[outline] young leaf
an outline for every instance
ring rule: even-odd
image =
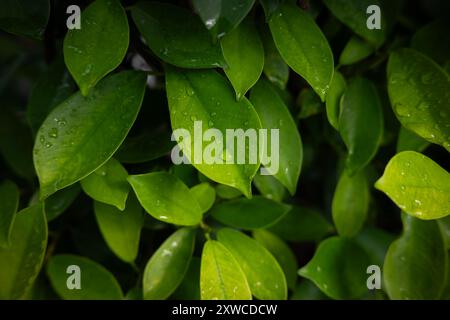
[[[339,124],[340,102],[341,98],[344,93],[346,89],[346,83],[345,79],[341,73],[336,70],[333,75],[333,78],[325,101],[327,117],[330,124],[337,130],[339,130]]]
[[[253,239],[236,230],[226,228],[220,230],[217,234],[218,241],[224,245],[232,254],[235,257],[245,274],[253,296],[261,300],[271,299],[272,300],[285,300],[287,297],[287,286],[285,276],[280,266],[273,256],[260,244]]]
[[[341,237],[332,237],[321,242],[312,259],[308,264],[299,270],[300,275],[312,281],[328,296],[334,299],[349,299],[361,297],[367,290],[366,283],[367,277],[366,270],[370,263],[369,257],[361,247],[349,239]],[[341,270],[341,272],[336,272],[336,270]]]
[[[258,191],[267,198],[278,202],[282,202],[286,195],[287,194],[286,189],[277,179],[270,175],[265,175],[257,174],[254,178],[253,182]]]
[[[421,152],[427,148],[431,144],[422,138],[411,131],[401,126],[400,129],[397,142],[396,151],[398,153],[404,151],[412,151]]]
[[[339,60],[339,64],[344,65],[350,65],[358,62],[364,59],[373,53],[374,48],[358,37],[356,36],[352,36],[342,51]]]
[[[293,252],[285,242],[275,235],[262,229],[252,231],[253,238],[261,244],[273,255],[280,265],[284,272],[286,279],[288,288],[294,291],[295,287],[297,278],[297,270],[298,268],[296,258]]]
[[[133,71],[125,71],[102,80],[88,97],[84,97],[79,93],[74,94],[53,110],[44,122],[38,132],[33,152],[35,167],[39,178],[41,189],[41,198],[44,199],[55,192],[72,184],[82,179],[100,167],[108,160],[121,144],[131,127],[138,113],[143,97],[145,86],[145,74]]]
[[[147,213],[157,219],[169,223],[188,226],[198,224],[202,217],[202,211],[196,199],[192,197],[188,188],[184,183],[175,176],[166,172],[152,172],[152,173],[137,175],[132,175],[127,178],[135,192],[139,201]]]
[[[85,178],[80,181],[83,191],[92,198],[97,201],[117,207],[120,210],[124,210],[130,187],[127,181],[128,174],[125,168],[118,161],[112,158],[102,166]]]
[[[217,241],[213,240],[208,240],[204,246],[201,261],[200,286],[201,300],[251,300],[252,296],[250,290],[246,277],[244,273],[236,260],[226,247]]]
[[[1,5],[0,16],[0,28],[8,32],[15,34],[28,36],[37,39],[42,39],[50,14],[50,0],[3,0]]]
[[[44,258],[45,251],[47,246],[47,224],[42,204],[40,203],[29,207],[17,213],[15,219],[10,236],[10,245],[5,248],[0,247],[0,299],[18,299],[24,296],[35,280],[41,268]]]
[[[174,233],[168,238],[164,242],[153,255],[148,262],[145,268],[143,279],[143,287],[144,299],[149,300],[160,300],[168,298],[175,290],[182,281],[190,263],[193,254],[196,229],[182,228]]]
[[[140,235],[144,220],[141,207],[134,195],[131,195],[127,201],[123,212],[115,207],[110,205],[95,201],[94,206],[94,210],[97,222],[103,237],[111,250],[123,261],[131,263],[136,259],[139,247]]]
[[[388,295],[392,299],[435,299],[439,298],[445,286],[447,259],[448,259],[442,235],[436,221],[423,221],[408,215],[402,215],[404,230],[402,236],[391,244],[387,252],[383,268],[384,274],[384,281]]]
[[[324,102],[332,78],[334,69],[332,52],[326,38],[315,22],[309,15],[299,8],[289,3],[284,3],[274,12],[272,17],[269,22],[270,28],[272,34],[276,45],[282,57],[291,68],[308,82]]]
[[[122,289],[112,273],[111,273],[101,265],[87,258],[79,256],[66,254],[52,256],[49,260],[47,266],[47,275],[53,288],[63,300],[119,300],[123,298]],[[80,290],[70,288],[77,285],[77,275],[79,279]]]
[[[375,87],[369,80],[362,78],[355,78],[349,84],[341,100],[341,104],[339,120],[339,128],[340,134],[346,145],[348,150],[348,156],[346,160],[346,165],[350,175],[365,167],[375,155],[381,142],[383,134],[383,118],[381,102]]]
[[[251,16],[245,19],[239,26],[221,39],[221,45],[223,54],[227,65],[224,69],[225,73],[235,89],[237,99],[240,100],[246,93],[257,81],[262,73],[264,62],[264,50],[256,28],[254,24],[254,18]]]
[[[195,9],[198,13],[206,27],[214,38],[223,36],[240,24],[251,9],[255,1],[256,0],[214,0],[210,1],[200,0],[193,0],[193,4]]]
[[[293,242],[299,242],[318,241],[324,237],[327,234],[333,230],[333,228],[321,214],[315,210],[297,206],[292,206],[292,209],[276,223],[269,228],[268,230],[274,233],[285,240]]]
[[[209,183],[205,182],[195,186],[190,189],[191,194],[192,194],[199,204],[202,212],[203,213],[207,212],[213,205],[214,204],[216,195],[215,190]]]
[[[324,0],[324,3],[336,18],[340,20],[344,24],[350,28],[354,32],[373,45],[373,46],[378,47],[382,45],[387,35],[387,22],[384,13],[388,12],[387,8],[382,5],[381,1],[377,0]],[[380,7],[381,29],[369,29],[367,26],[367,21],[369,16],[366,12],[368,7],[372,5],[376,5]]]
[[[19,190],[17,186],[14,182],[7,180],[0,183],[0,247],[8,247],[10,243],[11,234],[18,207],[19,201]]]
[[[370,195],[368,179],[364,171],[357,172],[351,177],[344,169],[336,187],[332,203],[332,212],[333,220],[339,235],[347,237],[352,237],[359,233],[366,219],[369,207]]]
[[[261,120],[262,128],[267,129],[267,141],[272,141],[273,137],[272,129],[278,129],[279,141],[277,148],[275,150],[272,142],[267,147],[267,154],[271,156],[270,166],[266,164],[264,170],[279,180],[289,191],[291,195],[295,194],[300,173],[303,156],[303,152],[302,143],[298,129],[288,109],[276,92],[266,80],[262,79],[254,86],[251,92],[250,100],[253,104]]]
[[[128,48],[129,40],[129,30],[127,18],[125,11],[122,7],[119,0],[96,0],[83,11],[81,15],[82,27],[79,29],[72,29],[68,31],[64,40],[64,58],[67,66],[74,79],[80,88],[82,95],[87,96],[91,89],[106,75],[117,67],[122,61]]]
[[[375,188],[383,192],[404,211],[411,215],[424,220],[435,219],[441,218],[450,214],[450,174],[431,159],[414,151],[404,151],[394,156],[389,162],[386,167],[382,177],[375,184]]]
[[[450,152],[450,128],[449,124],[450,110],[450,78],[447,73],[440,68],[437,64],[427,57],[417,51],[410,49],[401,49],[394,52],[390,55],[387,68],[388,82],[388,92],[392,107],[398,119],[405,128],[410,130],[430,142],[441,145]]]
[[[131,9],[133,20],[144,38],[146,43],[155,54],[164,61],[173,65],[184,68],[202,68],[223,67],[225,64],[219,44],[213,42],[199,19],[190,12],[184,8],[165,3],[149,2],[139,2]]]
[[[190,142],[183,139],[178,139],[179,146],[190,163],[203,174],[214,181],[237,188],[249,198],[251,194],[251,181],[259,166],[259,160],[256,141],[250,141],[247,145],[245,136],[254,130],[258,131],[261,127],[260,121],[255,110],[248,100],[244,96],[240,101],[236,101],[233,91],[226,80],[216,72],[212,70],[202,71],[184,71],[172,68],[167,68],[166,85],[172,126],[173,130],[182,129],[183,135],[188,133]],[[202,141],[204,132],[210,128],[216,129],[206,146]],[[242,129],[228,139],[226,129]],[[245,163],[241,164],[237,163],[239,159],[236,155],[245,157]],[[239,150],[244,144],[248,146],[247,151]],[[231,148],[229,140],[237,141]],[[237,154],[241,151],[246,154]],[[220,140],[224,140],[222,145]]]
[[[215,219],[224,224],[230,226],[249,230],[263,228],[273,224],[279,220],[290,210],[290,206],[285,204],[279,203],[261,196],[255,196],[251,199],[241,198],[232,200],[218,204],[211,209],[211,216]]]

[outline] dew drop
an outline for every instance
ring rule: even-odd
[[[57,138],[58,134],[58,132],[57,128],[51,128],[51,129],[48,134],[49,137],[53,138]]]

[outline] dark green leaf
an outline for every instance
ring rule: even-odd
[[[18,207],[19,201],[19,190],[16,184],[10,180],[6,180],[0,183],[0,247],[7,247],[10,245],[10,241],[13,225]]]
[[[328,94],[327,93],[325,104],[326,102],[326,111],[328,120],[331,125],[337,130],[339,130],[339,122],[340,104],[341,98],[344,93],[346,89],[346,83],[345,79],[341,73],[335,70],[333,77]]]
[[[364,59],[373,53],[374,48],[361,39],[356,36],[352,36],[342,51],[339,60],[339,64],[344,65],[350,65],[358,62]]]
[[[287,194],[286,189],[277,179],[270,175],[265,175],[257,174],[254,178],[253,182],[255,186],[261,194],[265,196],[266,198],[274,200],[278,202],[282,202],[286,195]]]
[[[398,153],[404,151],[414,151],[421,152],[431,144],[413,132],[401,126],[400,129],[397,142],[396,151]]]

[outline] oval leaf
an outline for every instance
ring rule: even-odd
[[[404,151],[414,151],[421,152],[431,144],[413,132],[401,126],[400,129],[397,142],[396,151],[398,153]]]
[[[253,239],[236,230],[224,228],[220,230],[217,234],[218,241],[224,245],[232,254],[235,257],[245,274],[253,296],[261,300],[271,299],[272,300],[283,300],[287,298],[287,286],[285,276],[280,266],[273,256],[260,244]]]
[[[257,174],[254,178],[253,182],[255,186],[261,194],[265,196],[266,198],[274,200],[278,202],[282,202],[286,195],[287,194],[286,189],[277,179],[270,175],[265,175]]]
[[[135,192],[139,201],[147,213],[157,219],[169,223],[180,225],[195,225],[199,223],[202,217],[202,212],[195,198],[192,197],[188,188],[184,183],[175,176],[166,172],[154,172],[146,174],[128,176],[128,180]]]
[[[160,299],[165,299],[171,295],[182,281],[190,263],[194,249],[195,235],[195,229],[183,228],[178,230],[169,237],[164,242],[153,255],[148,262],[145,268],[143,279],[143,289],[144,299],[149,300]]]
[[[11,181],[7,180],[0,183],[0,247],[8,247],[10,243],[11,234],[19,203],[19,190],[16,184]]]
[[[129,38],[129,30],[127,18],[125,11],[122,7],[119,0],[96,0],[83,11],[81,15],[82,27],[79,29],[73,29],[69,30],[64,40],[64,58],[67,66],[74,79],[80,88],[82,94],[86,96],[93,87],[106,75],[113,70],[120,64],[124,57],[128,48]]]
[[[217,241],[213,240],[208,240],[204,246],[201,261],[200,286],[202,300],[251,300],[252,297],[248,283],[244,273],[236,260],[226,247]]]
[[[207,212],[213,205],[215,201],[216,194],[215,190],[209,183],[205,182],[195,186],[190,189],[191,194],[192,194],[199,204],[202,212],[203,213]]]
[[[379,190],[383,192],[395,202],[397,206],[407,213],[421,219],[436,219],[444,217],[450,214],[450,174],[431,159],[414,151],[404,151],[393,157],[386,166],[383,176],[375,183],[375,187]]]
[[[41,198],[45,198],[58,190],[66,187],[82,179],[93,172],[108,160],[121,144],[131,127],[138,113],[143,97],[145,85],[145,74],[132,71],[125,71],[107,78],[100,82],[89,97],[84,97],[79,93],[75,94],[66,100],[53,110],[44,122],[38,132],[34,148],[34,163],[39,178],[41,190]]]
[[[355,36],[352,36],[345,46],[339,58],[339,64],[344,65],[350,65],[360,61],[364,59],[373,53],[374,48],[365,42],[361,39]]]
[[[328,120],[331,125],[337,130],[339,130],[339,124],[340,102],[341,98],[344,93],[346,89],[346,83],[345,79],[341,73],[336,70],[333,75],[333,79],[331,83],[329,91],[326,97],[326,111]]]

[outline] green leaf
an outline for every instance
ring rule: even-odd
[[[6,31],[14,34],[28,36],[37,39],[42,39],[50,14],[50,0],[2,0],[2,8],[0,12],[0,28]]]
[[[0,183],[0,247],[8,247],[10,244],[11,235],[14,222],[19,203],[19,190],[16,184],[9,180],[5,180]]]
[[[382,177],[375,184],[375,188],[385,193],[399,207],[408,214],[424,220],[435,219],[441,218],[450,214],[450,174],[431,159],[414,151],[404,151],[394,156],[389,162],[386,167]]]
[[[166,172],[153,172],[147,174],[133,175],[129,176],[128,180],[135,192],[139,201],[145,210],[145,211],[158,220],[179,225],[184,225],[188,226],[197,224],[201,221],[202,215],[201,209],[195,198],[193,198],[187,186],[175,176]]]
[[[302,281],[298,284],[297,285],[291,297],[290,296],[290,300],[327,300],[328,298],[313,282],[307,279],[302,279]]]
[[[225,64],[219,44],[213,42],[199,19],[186,9],[166,3],[146,2],[138,2],[131,10],[133,19],[140,32],[145,39],[146,43],[155,54],[164,61],[176,66],[186,68],[202,68],[223,67]]]
[[[333,230],[333,228],[321,214],[315,210],[303,207],[296,206],[292,206],[292,209],[276,223],[269,228],[268,230],[274,233],[286,241],[297,242],[318,241],[324,237],[327,234]]]
[[[175,290],[182,281],[190,263],[193,254],[196,229],[182,228],[174,233],[168,238],[164,242],[153,255],[148,262],[145,268],[143,279],[144,300],[159,300],[168,298]]]
[[[370,263],[369,257],[362,248],[350,239],[341,237],[332,237],[321,242],[311,261],[305,266],[298,271],[300,275],[312,281],[328,296],[334,299],[349,299],[361,297],[367,290],[366,283],[367,277],[366,270]]]
[[[269,21],[272,15],[277,9],[282,1],[283,0],[260,0],[260,2],[263,8],[266,18],[267,21]]]
[[[41,198],[45,199],[49,195],[82,179],[90,174],[100,167],[108,160],[121,144],[135,120],[141,105],[145,86],[145,74],[133,71],[125,71],[107,78],[100,82],[87,98],[78,93],[73,95],[62,103],[51,112],[38,131],[33,153],[35,167],[39,178],[41,189]]]
[[[349,176],[348,172],[344,169],[340,177],[334,193],[332,204],[332,217],[337,231],[340,236],[351,237],[357,235],[363,226],[366,219],[369,207],[370,196],[369,183],[366,175],[364,171],[358,172],[352,176]]]
[[[372,263],[379,266],[382,266],[389,246],[395,238],[393,235],[381,229],[376,228],[372,227],[369,227],[364,229],[356,236],[355,240],[366,252],[369,256]]]
[[[141,206],[133,194],[129,198],[123,211],[120,210],[113,206],[95,201],[94,206],[94,210],[97,222],[104,239],[111,250],[123,261],[131,263],[135,260],[138,253],[141,229],[142,229],[144,218]]]
[[[125,168],[118,161],[113,158],[111,159],[84,179],[80,181],[83,191],[92,198],[97,201],[117,207],[120,210],[124,210],[130,187],[127,181],[128,174]]]
[[[285,187],[275,178],[271,175],[265,175],[257,174],[254,178],[253,182],[258,191],[267,198],[278,202],[282,202],[285,197],[287,193]]]
[[[202,300],[251,300],[252,296],[250,290],[246,277],[244,273],[236,260],[226,247],[217,241],[213,240],[208,240],[204,246],[201,261],[200,286]]]
[[[447,216],[443,218],[437,220],[439,225],[441,229],[442,234],[443,234],[446,245],[447,250],[449,250],[450,248],[450,216]]]
[[[274,13],[269,22],[270,28],[272,34],[276,45],[282,57],[291,68],[308,82],[324,102],[332,78],[334,69],[332,52],[326,38],[315,22],[309,15],[299,8],[291,4],[283,3]]]
[[[182,129],[182,135],[177,139],[179,146],[190,163],[203,174],[214,181],[237,188],[249,198],[251,194],[251,181],[259,166],[259,158],[256,151],[257,141],[250,141],[247,145],[245,137],[249,133],[254,130],[258,131],[261,127],[260,121],[255,110],[248,100],[244,96],[240,101],[236,101],[233,91],[226,80],[216,72],[212,70],[198,71],[191,71],[168,68],[166,75],[166,85],[172,128],[173,130]],[[233,137],[234,144],[232,149],[226,135],[226,129],[241,129],[245,131],[236,139],[237,132]],[[249,151],[244,153],[245,163],[239,165],[238,151],[242,145],[248,146]],[[214,137],[209,137],[209,143],[203,143],[203,133],[210,128],[214,128]],[[181,139],[185,134],[189,135],[190,139]],[[219,140],[224,140],[222,146]]]
[[[191,193],[197,201],[200,206],[202,213],[204,213],[208,211],[213,205],[215,201],[216,194],[215,190],[209,183],[205,182],[192,187],[190,190]]]
[[[33,89],[27,106],[27,118],[33,132],[35,134],[48,115],[55,107],[72,94],[75,90],[75,85],[69,73],[66,69],[62,59],[58,59],[41,75]]]
[[[442,66],[450,61],[450,35],[447,31],[449,30],[449,23],[447,19],[443,18],[441,19],[435,20],[421,28],[414,34],[411,40],[411,48],[421,52],[431,58]]]
[[[218,184],[217,186],[216,184],[215,190],[218,197],[224,199],[233,199],[239,197],[243,195],[241,191],[232,187],[230,187],[226,185]]]
[[[405,128],[410,130],[430,142],[441,145],[450,152],[450,126],[448,126],[450,114],[450,79],[449,75],[430,59],[417,51],[410,49],[401,49],[394,52],[390,55],[387,68],[388,82],[388,91],[391,104],[394,111],[398,119]]]
[[[295,288],[297,277],[297,271],[298,267],[295,255],[289,247],[285,242],[275,235],[262,229],[252,231],[253,238],[261,244],[273,255],[280,265],[283,270],[285,275],[288,288],[294,290]]]
[[[235,257],[245,274],[253,296],[260,300],[285,300],[287,297],[287,286],[285,276],[280,266],[273,256],[263,246],[253,239],[236,230],[226,228],[220,230],[217,234],[218,241],[224,245],[232,254]]]
[[[364,168],[372,159],[375,155],[381,142],[383,134],[383,118],[381,102],[375,87],[369,80],[362,78],[355,78],[349,84],[341,100],[341,104],[339,120],[339,128],[340,134],[348,150],[348,156],[346,160],[346,165],[350,175]]]
[[[55,219],[61,214],[66,211],[66,210],[75,200],[79,194],[81,190],[79,184],[74,184],[49,196],[45,201],[45,210],[46,216],[48,221],[51,221]]]
[[[300,92],[297,99],[297,103],[300,107],[300,111],[298,115],[298,119],[304,119],[314,115],[318,114],[322,111],[323,107],[322,108],[322,103],[319,97],[312,89],[308,88],[303,88]]]
[[[206,27],[214,38],[223,36],[240,24],[252,7],[255,0],[207,0],[209,1],[201,0],[193,0],[193,4],[196,11],[197,11]]]
[[[69,30],[64,40],[64,58],[67,66],[74,79],[80,88],[82,95],[87,96],[91,89],[106,75],[116,68],[122,61],[127,51],[129,42],[129,30],[127,18],[125,11],[122,7],[119,0],[96,0],[81,13],[82,28]]]
[[[280,181],[289,191],[291,195],[295,194],[302,164],[303,154],[303,150],[302,143],[298,129],[288,109],[269,82],[262,78],[252,89],[250,99],[258,113],[263,128],[267,130],[267,141],[271,141],[269,148],[269,142],[267,148],[267,154],[270,154],[271,158],[270,166],[266,165],[264,169],[268,174],[272,175]],[[273,145],[273,137],[272,129],[278,129],[279,141],[278,146]]]
[[[350,65],[358,62],[366,58],[372,54],[375,49],[363,40],[356,36],[352,36],[343,49],[339,58],[339,65]]]
[[[18,213],[17,212],[10,236],[10,245],[6,248],[0,248],[0,300],[11,299],[15,300],[21,298],[30,288],[37,276],[41,268],[44,258],[45,251],[47,246],[47,224],[42,204],[37,204],[24,209]]]
[[[255,196],[250,199],[242,198],[235,199],[215,205],[210,212],[212,217],[222,223],[229,226],[250,230],[262,228],[266,227],[275,223],[279,220],[292,208],[288,205],[277,202],[261,196]]]
[[[411,131],[401,126],[400,129],[397,142],[396,151],[398,153],[404,151],[414,151],[421,152],[427,148],[431,144],[422,138]]]
[[[333,77],[325,102],[326,106],[326,110],[328,121],[332,125],[334,129],[339,130],[339,122],[340,104],[341,98],[344,93],[346,89],[347,84],[345,79],[341,73],[335,70]]]
[[[324,0],[324,3],[332,13],[333,15],[354,32],[373,45],[373,46],[378,47],[382,45],[386,38],[387,34],[387,22],[384,14],[387,13],[388,9],[382,5],[381,1],[377,0]],[[369,29],[367,26],[367,20],[370,16],[365,12],[370,5],[376,5],[380,7],[381,29]]]
[[[47,275],[53,288],[63,300],[118,300],[123,299],[122,289],[112,273],[96,262],[84,257],[67,254],[53,255],[49,260],[47,266]],[[69,269],[70,266],[77,266],[79,270],[80,281],[81,289],[69,289],[67,284],[75,284],[76,280],[71,280],[70,277],[74,277],[78,274],[76,269]]]
[[[246,93],[258,80],[262,72],[264,64],[264,49],[255,26],[253,17],[249,15],[238,27],[222,38],[220,42],[225,60],[228,66],[223,69],[225,73],[235,89],[237,99],[240,100]]]
[[[404,230],[402,236],[397,240],[392,243],[388,250],[383,267],[384,275],[384,281],[388,295],[392,299],[411,299],[415,300],[430,299],[435,299],[439,298],[445,286],[448,259],[442,235],[436,221],[423,221],[407,215],[402,215]]]

